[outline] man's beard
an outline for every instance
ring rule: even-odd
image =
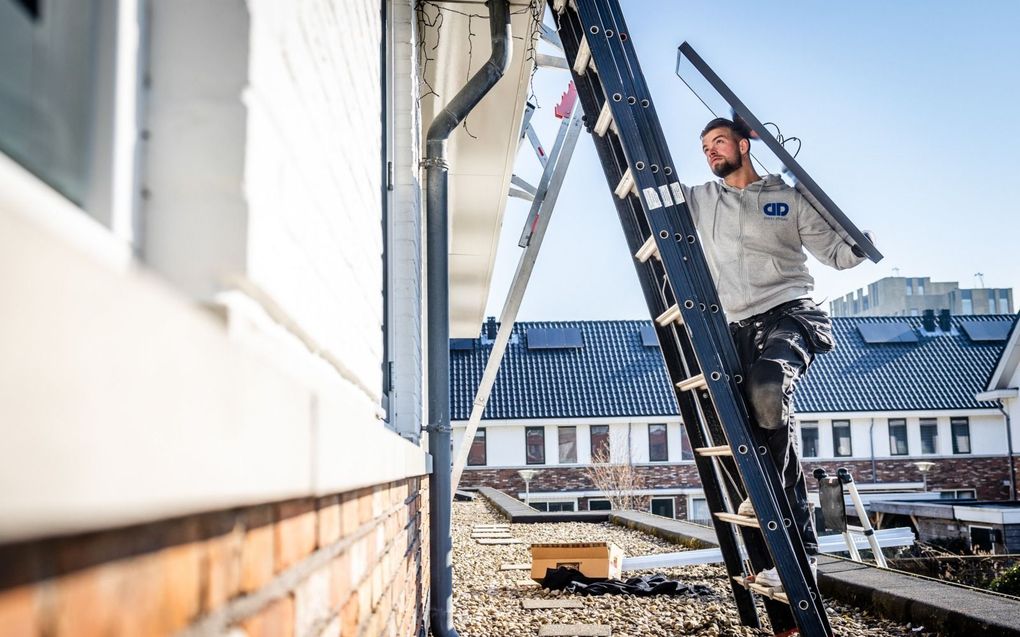
[[[713,165],[711,169],[716,176],[720,178],[724,178],[741,168],[742,163],[739,157],[735,162],[728,159],[725,159],[723,163],[718,165]]]

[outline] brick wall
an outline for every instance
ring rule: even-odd
[[[335,637],[339,635],[417,635],[422,628],[428,584],[427,487],[424,480],[412,479],[321,498],[305,498],[72,537],[42,540],[0,547],[0,626],[5,637],[106,637],[147,635],[223,635],[255,637]]]
[[[978,499],[995,500],[1008,499],[1009,466],[1006,457],[962,457],[932,459],[936,466],[929,472],[927,480],[928,489],[934,491],[953,489],[976,489]],[[910,482],[922,482],[922,476],[915,464],[916,460],[877,460],[875,464],[877,481],[881,483]],[[866,460],[841,462],[803,462],[803,468],[809,474],[816,467],[822,467],[832,475],[840,467],[847,467],[858,482],[869,483],[874,481],[871,462]],[[814,479],[808,478],[809,490],[814,484]]]
[[[644,481],[646,489],[691,487],[696,488],[701,486],[695,465],[689,464],[635,465],[636,472]],[[532,493],[543,492],[589,490],[596,488],[580,466],[569,468],[544,468],[531,480],[530,489]],[[488,469],[467,467],[464,472],[461,482],[461,487],[471,487],[488,486],[511,494],[525,491],[525,485],[518,473],[517,469],[510,468]]]

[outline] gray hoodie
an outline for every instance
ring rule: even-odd
[[[805,248],[822,263],[837,269],[850,268],[866,260],[853,254],[851,247],[803,197],[776,175],[769,175],[741,189],[730,187],[722,180],[684,189],[723,307],[730,322],[742,320],[792,300],[808,297],[814,286],[814,281],[806,266]]]

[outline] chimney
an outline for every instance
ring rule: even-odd
[[[933,309],[924,309],[922,319],[924,332],[931,333],[935,332],[936,321],[935,320],[935,313]]]
[[[497,335],[498,329],[497,323],[495,317],[489,317],[487,319],[485,326],[485,334],[486,338],[490,341],[494,341]]]
[[[949,309],[942,309],[939,311],[938,320],[939,326],[942,331],[947,333],[951,331],[952,327],[951,322],[951,314]]]

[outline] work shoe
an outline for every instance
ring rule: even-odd
[[[776,567],[763,570],[753,577],[752,581],[757,584],[771,588],[782,588],[782,583],[780,579]],[[809,562],[812,578],[817,582],[817,559],[813,557],[809,557]]]
[[[752,504],[749,497],[741,502],[737,510],[737,514],[742,516],[751,517],[756,517],[756,514]]]

